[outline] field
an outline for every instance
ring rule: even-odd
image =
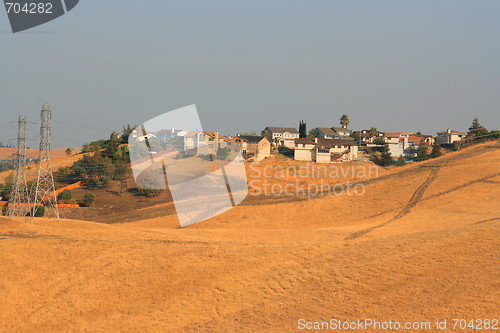
[[[450,153],[440,158],[400,168],[381,169],[377,177],[347,177],[343,180],[361,183],[367,191],[362,195],[268,196],[251,196],[241,205],[224,214],[187,228],[179,228],[171,203],[145,204],[141,206],[135,201],[131,210],[117,211],[105,216],[106,207],[97,207],[91,215],[109,224],[65,218],[59,223],[41,217],[32,224],[0,217],[0,330],[6,332],[126,332],[295,332],[300,318],[312,322],[336,319],[348,322],[370,317],[379,321],[430,322],[433,326],[437,319],[491,319],[500,317],[499,223],[500,219],[500,144],[493,142]],[[272,183],[292,182],[294,175],[287,175]],[[287,168],[294,161],[283,161],[278,168]],[[438,332],[457,332],[450,327]],[[356,332],[375,331],[367,328]],[[269,161],[255,167],[263,168]]]

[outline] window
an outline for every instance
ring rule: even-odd
[[[329,149],[318,149],[318,153],[329,153]]]

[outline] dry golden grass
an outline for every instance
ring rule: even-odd
[[[83,156],[79,154],[65,155],[64,151],[56,150],[53,152],[51,152],[51,164],[53,171],[57,171],[59,168],[64,167],[71,166],[75,162],[79,160]],[[26,167],[27,177],[27,181],[33,180],[35,177],[36,168],[36,164],[32,163]],[[6,171],[0,173],[0,183],[4,182],[8,176],[14,173],[14,171]],[[2,148],[5,149],[10,149],[8,148]]]
[[[311,200],[259,206],[239,206],[224,214],[188,228],[176,229],[177,222],[174,216],[121,224],[108,225],[64,219],[60,224],[44,219],[37,219],[34,224],[0,218],[0,330],[7,332],[111,332],[294,332],[299,318],[315,321],[374,318],[380,321],[431,321],[455,318],[499,318],[500,272],[498,266],[500,229],[499,152],[498,143],[479,146],[410,167],[390,170],[379,179],[368,183],[365,196],[327,196]]]

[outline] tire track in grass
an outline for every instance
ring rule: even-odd
[[[432,182],[437,178],[439,172],[439,168],[434,168],[430,173],[425,182],[420,185],[414,192],[412,196],[408,202],[398,214],[389,220],[381,224],[368,228],[359,231],[352,234],[345,238],[345,240],[350,240],[358,238],[365,235],[373,230],[381,228],[403,217],[408,214],[415,205],[421,200],[423,195]]]

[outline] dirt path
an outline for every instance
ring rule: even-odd
[[[423,195],[432,182],[436,179],[439,172],[439,167],[433,169],[429,175],[424,183],[423,183],[417,188],[408,202],[398,214],[389,220],[381,224],[368,228],[362,230],[354,233],[345,238],[345,240],[350,240],[358,238],[374,230],[385,226],[403,217],[408,214],[415,205],[421,200]]]

